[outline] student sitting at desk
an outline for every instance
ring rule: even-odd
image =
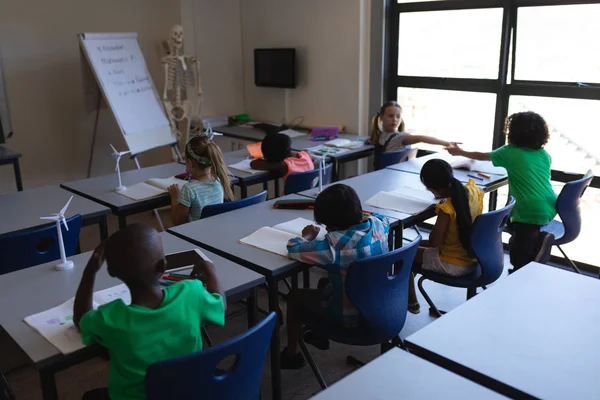
[[[314,210],[315,221],[326,226],[327,232],[323,240],[316,240],[319,229],[312,225],[305,227],[302,233],[303,237],[289,240],[287,247],[290,257],[310,265],[317,265],[328,271],[328,278],[319,280],[318,289],[295,289],[289,295],[287,301],[287,313],[286,324],[288,345],[281,354],[281,369],[300,369],[304,364],[304,358],[299,352],[299,333],[305,318],[321,318],[327,321],[333,321],[346,327],[355,327],[359,320],[359,312],[350,302],[345,293],[345,276],[349,266],[353,261],[386,253],[388,249],[389,223],[385,217],[376,214],[364,219],[360,200],[354,189],[346,185],[337,184],[327,188],[320,193],[315,201]],[[304,337],[306,342],[324,350],[330,347],[327,339],[317,337],[310,331]]]
[[[447,199],[436,206],[437,219],[428,241],[422,240],[415,258],[415,263],[420,264],[423,269],[450,276],[464,276],[473,272],[477,261],[471,250],[471,237],[473,220],[483,212],[483,192],[476,186],[474,181],[470,180],[465,186],[453,176],[453,170],[449,163],[440,159],[433,159],[426,162],[422,168],[420,175],[422,182],[427,189],[433,193],[436,199]],[[414,314],[419,313],[420,307],[415,291],[413,274],[409,282],[408,311]]]
[[[551,184],[551,157],[544,148],[549,138],[548,126],[542,116],[533,112],[521,112],[513,114],[506,119],[505,128],[508,144],[488,153],[466,151],[457,146],[448,148],[449,153],[482,161],[491,160],[494,166],[506,168],[508,176],[509,194],[516,198],[508,228],[512,235],[509,243],[511,263],[515,271],[532,261],[546,263],[550,258],[555,235],[541,231],[541,227],[553,220],[556,215],[555,207],[557,198]]]
[[[289,136],[279,133],[273,133],[266,136],[262,142],[261,149],[264,159],[253,160],[250,165],[253,169],[279,172],[285,180],[290,174],[294,173],[310,171],[314,169],[314,164],[309,154],[305,151],[301,151],[292,156],[291,149],[291,140]]]
[[[220,148],[205,135],[194,136],[187,144],[185,149],[186,161],[186,170],[194,179],[184,185],[180,192],[178,185],[169,186],[169,193],[171,200],[171,214],[173,226],[200,219],[203,207],[209,205],[223,203],[224,197],[232,201],[234,197],[230,182],[229,172]]]
[[[387,152],[401,150],[407,146],[419,143],[425,143],[447,147],[454,145],[456,142],[449,142],[429,136],[421,135],[412,135],[405,131],[405,124],[402,118],[402,109],[399,103],[395,101],[389,101],[381,106],[380,111],[373,117],[372,124],[372,129],[370,135],[369,142],[376,147],[379,152]]]
[[[202,261],[194,266],[192,275],[204,274],[206,278],[206,290],[200,280],[186,280],[167,287],[160,286],[159,279],[167,267],[160,237],[157,231],[145,225],[132,224],[114,234],[96,248],[85,269],[75,298],[73,320],[81,332],[84,344],[97,343],[107,348],[110,354],[110,371],[108,389],[99,389],[86,393],[84,399],[98,399],[125,400],[146,399],[144,381],[148,366],[158,361],[174,358],[202,350],[201,328],[206,322],[224,326],[225,298],[224,291],[215,274],[215,267],[209,262]],[[109,275],[121,279],[129,288],[131,295],[131,305],[125,305],[122,300],[116,300],[93,310],[94,277],[106,259]]]

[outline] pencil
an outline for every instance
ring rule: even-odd
[[[478,175],[485,178],[490,179],[490,176],[481,172],[477,172]]]
[[[484,179],[476,175],[472,174],[468,174],[467,176],[475,179],[482,180]]]

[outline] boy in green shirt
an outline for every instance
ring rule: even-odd
[[[548,127],[544,119],[534,112],[521,112],[508,116],[505,127],[508,144],[489,153],[467,152],[457,146],[447,148],[450,154],[459,155],[478,160],[491,160],[494,166],[504,167],[507,171],[509,184],[509,194],[515,197],[516,202],[512,212],[510,228],[512,235],[510,242],[510,260],[515,270],[532,261],[545,263],[549,260],[554,238],[552,234],[540,231],[541,227],[551,221],[556,215],[555,205],[557,197],[550,184],[551,166],[551,157],[543,147],[549,139]]]
[[[110,371],[108,389],[99,389],[85,394],[84,399],[145,399],[144,379],[148,366],[158,361],[177,357],[202,350],[201,327],[207,323],[224,326],[225,300],[224,291],[216,277],[214,264],[200,260],[194,267],[192,275],[204,274],[206,278],[206,290],[200,280],[187,280],[165,288],[160,285],[159,280],[167,265],[158,231],[144,225],[134,223],[112,235],[107,241],[96,248],[84,271],[75,299],[74,308],[74,323],[80,329],[84,344],[98,343],[108,349],[110,354]],[[95,276],[106,259],[109,274],[122,280],[129,288],[131,295],[131,305],[125,305],[120,299],[94,309],[92,297]]]

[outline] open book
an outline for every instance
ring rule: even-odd
[[[481,161],[469,159],[465,157],[456,157],[456,159],[450,162],[451,167],[455,169],[462,169],[470,171],[479,172],[490,174],[501,175],[506,175],[506,170],[501,167],[494,167],[491,161]]]
[[[85,347],[82,341],[81,335],[73,323],[73,314],[74,298],[72,298],[62,304],[46,311],[26,317],[24,321],[31,327],[43,336],[63,354],[71,353]],[[196,260],[199,258],[210,261],[206,255],[198,249],[193,249],[166,255],[167,263],[168,267],[167,272],[174,272],[192,268]],[[96,309],[100,306],[120,299],[127,305],[131,304],[131,295],[128,288],[124,283],[113,287],[98,291],[93,294],[93,308]]]
[[[366,201],[364,204],[379,208],[391,210],[413,215],[422,212],[434,204],[438,203],[440,199],[435,199],[433,195],[428,191],[408,187],[404,187],[393,192],[380,192],[375,195]]]
[[[293,220],[270,227],[262,227],[250,235],[239,240],[238,242],[277,254],[284,256],[288,255],[287,247],[287,242],[293,238],[302,236],[302,230],[308,225],[315,225],[312,221],[302,218],[298,218]],[[321,240],[325,237],[326,231],[325,227],[320,227],[320,232],[316,239]]]
[[[187,181],[173,177],[167,178],[152,178],[140,183],[135,184],[127,187],[126,190],[118,193],[134,200],[143,200],[165,194],[169,186],[176,184],[181,188],[187,183]]]
[[[332,147],[349,149],[353,149],[364,146],[364,142],[358,140],[356,141],[352,141],[347,139],[339,138],[338,138],[325,143],[326,146]]]

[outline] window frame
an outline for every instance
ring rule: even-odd
[[[516,48],[518,31],[517,14],[519,8],[528,7],[600,4],[600,0],[453,0],[404,3],[400,4],[395,0],[386,0],[384,59],[384,99],[396,99],[398,87],[493,93],[497,95],[493,135],[493,149],[498,148],[505,144],[504,129],[504,121],[508,113],[509,100],[511,96],[528,96],[575,99],[600,100],[600,83],[515,80],[515,66],[518,62],[516,55]],[[400,17],[402,13],[480,9],[503,8],[501,40],[498,75],[496,79],[450,78],[439,77],[398,75],[398,54]],[[568,182],[584,176],[558,170],[551,170],[552,181]],[[490,209],[496,209],[497,196],[495,192],[490,195]],[[600,188],[600,177],[594,177],[590,187]],[[593,270],[597,272],[597,267],[588,266]],[[508,64],[512,58],[512,65]]]

